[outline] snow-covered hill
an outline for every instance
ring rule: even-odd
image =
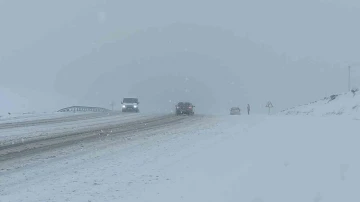
[[[279,115],[307,115],[322,116],[339,115],[343,115],[360,116],[360,109],[359,111],[360,104],[360,97],[359,93],[348,92],[348,93],[333,95],[324,98],[320,100],[303,105],[284,110],[279,113]]]

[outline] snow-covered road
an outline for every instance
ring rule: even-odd
[[[170,125],[132,134],[124,138],[109,139],[50,151],[31,159],[31,164],[19,165],[15,169],[1,170],[0,177],[0,202],[33,201],[74,201],[78,202],[113,201],[197,201],[247,201],[251,202],[270,201],[298,202],[309,201],[359,201],[360,197],[357,193],[360,182],[358,155],[360,151],[358,144],[359,122],[346,117],[330,117],[326,118],[253,115],[249,116],[207,116],[185,119],[182,124]]]
[[[87,143],[91,143],[103,140],[117,138],[132,137],[140,132],[144,131],[148,132],[154,129],[169,127],[167,126],[173,127],[179,124],[183,124],[190,121],[196,121],[203,116],[190,116],[192,117],[169,115],[163,115],[161,116],[157,116],[145,119],[141,119],[141,117],[132,121],[128,121],[124,123],[108,124],[96,130],[87,130],[80,132],[76,130],[67,134],[57,135],[51,135],[41,138],[32,139],[31,141],[27,141],[15,144],[11,144],[0,147],[0,161],[7,165],[9,160],[24,161],[24,157],[27,157],[53,150],[57,148],[62,148],[74,145],[81,145]],[[0,168],[4,168],[1,165]]]
[[[137,120],[145,120],[150,118],[154,118],[160,116],[157,114],[140,114],[102,113],[94,113],[90,114],[86,113],[87,114],[75,115],[68,114],[61,117],[56,117],[50,116],[46,118],[38,119],[24,120],[16,122],[10,128],[8,124],[0,124],[0,146],[12,144],[21,143],[32,140],[52,136],[58,136],[78,132],[78,133],[83,132],[98,130],[111,125],[131,122]]]

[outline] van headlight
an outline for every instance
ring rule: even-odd
[[[127,106],[123,105],[122,108],[125,108]]]

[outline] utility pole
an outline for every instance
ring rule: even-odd
[[[350,93],[351,87],[351,66],[349,66],[348,69],[348,90]]]

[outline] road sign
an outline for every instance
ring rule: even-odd
[[[273,107],[272,103],[269,101],[266,106],[266,107],[271,108]]]
[[[270,111],[272,107],[273,109],[273,104],[269,101],[266,106],[269,110],[268,114],[269,113],[270,115]]]

